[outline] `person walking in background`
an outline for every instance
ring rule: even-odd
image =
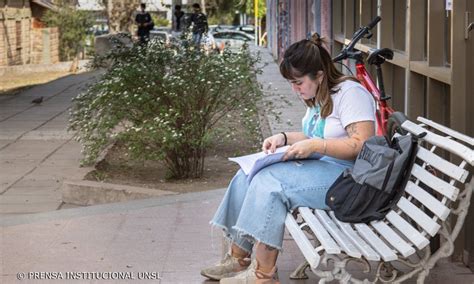
[[[137,34],[139,38],[140,44],[145,44],[149,41],[150,30],[153,29],[154,24],[153,23],[151,16],[148,12],[145,11],[146,7],[146,3],[139,4],[141,9],[139,13],[135,16],[135,21],[138,27]]]
[[[184,24],[185,14],[181,9],[181,5],[175,5],[175,9],[173,23],[173,31],[178,33],[182,32],[183,27],[184,29]]]
[[[193,25],[192,32],[193,38],[193,43],[197,46],[199,46],[201,42],[203,33],[207,33],[208,32],[208,28],[207,17],[204,13],[202,13],[200,5],[196,3],[192,5],[193,9],[193,13],[191,16],[190,23],[194,24]]]

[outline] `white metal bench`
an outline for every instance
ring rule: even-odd
[[[291,279],[306,278],[305,270],[309,267],[321,279],[320,283],[337,279],[342,283],[371,283],[379,281],[394,283],[402,282],[418,274],[417,283],[423,283],[425,278],[438,260],[451,255],[454,247],[453,243],[460,231],[466,217],[473,189],[474,180],[468,168],[474,166],[474,139],[429,120],[419,117],[420,125],[407,120],[401,127],[414,134],[427,133],[417,154],[417,162],[411,172],[411,178],[405,189],[405,194],[394,209],[382,220],[364,224],[353,224],[340,222],[331,211],[317,210],[306,208],[300,208],[288,214],[285,221],[286,227],[306,259],[292,274]],[[365,279],[356,279],[346,268],[347,263],[352,260],[365,264],[367,275]],[[440,235],[442,245],[436,251],[430,252],[430,238]],[[375,273],[370,273],[371,267],[369,261],[378,262]],[[454,224],[450,224],[449,215],[456,215]]]

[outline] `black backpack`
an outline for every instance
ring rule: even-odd
[[[387,142],[386,138],[382,136],[374,136],[366,140],[356,159],[354,167],[343,172],[332,185],[326,195],[326,203],[334,212],[337,219],[344,222],[357,223],[367,223],[374,220],[380,220],[388,213],[403,195],[405,187],[409,179],[411,170],[415,161],[419,138],[423,137],[426,133],[417,136],[410,134],[394,138],[391,143]]]

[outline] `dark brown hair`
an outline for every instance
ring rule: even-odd
[[[305,39],[292,44],[285,52],[282,60],[280,64],[280,71],[283,77],[290,80],[308,75],[310,79],[315,80],[319,71],[323,72],[323,79],[313,99],[304,100],[307,106],[312,107],[320,104],[321,110],[321,117],[325,118],[330,115],[333,109],[333,104],[330,96],[338,91],[335,87],[340,83],[346,80],[351,80],[358,81],[354,77],[346,76],[339,71],[334,65],[331,57],[329,53],[322,45],[326,41],[315,32],[310,39]]]

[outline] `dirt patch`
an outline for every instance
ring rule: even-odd
[[[7,73],[0,77],[0,86],[2,86],[0,90],[0,95],[13,95],[39,84],[43,84],[57,79],[65,76],[71,74],[70,72],[34,72],[20,75],[16,74],[11,74]]]
[[[118,184],[122,184],[164,190],[182,193],[210,190],[220,188],[227,187],[231,179],[239,168],[237,164],[228,160],[227,158],[255,152],[259,150],[261,146],[261,136],[260,132],[246,130],[241,124],[230,119],[226,118],[219,123],[216,127],[220,129],[235,127],[235,129],[230,136],[223,139],[222,137],[215,137],[207,151],[204,169],[204,176],[198,179],[176,180],[166,180],[166,168],[160,161],[136,161],[130,160],[126,154],[126,150],[123,143],[117,142],[108,152],[103,160],[97,165],[95,170],[89,173],[85,178],[89,180],[101,181]],[[252,121],[257,121],[257,114]]]

